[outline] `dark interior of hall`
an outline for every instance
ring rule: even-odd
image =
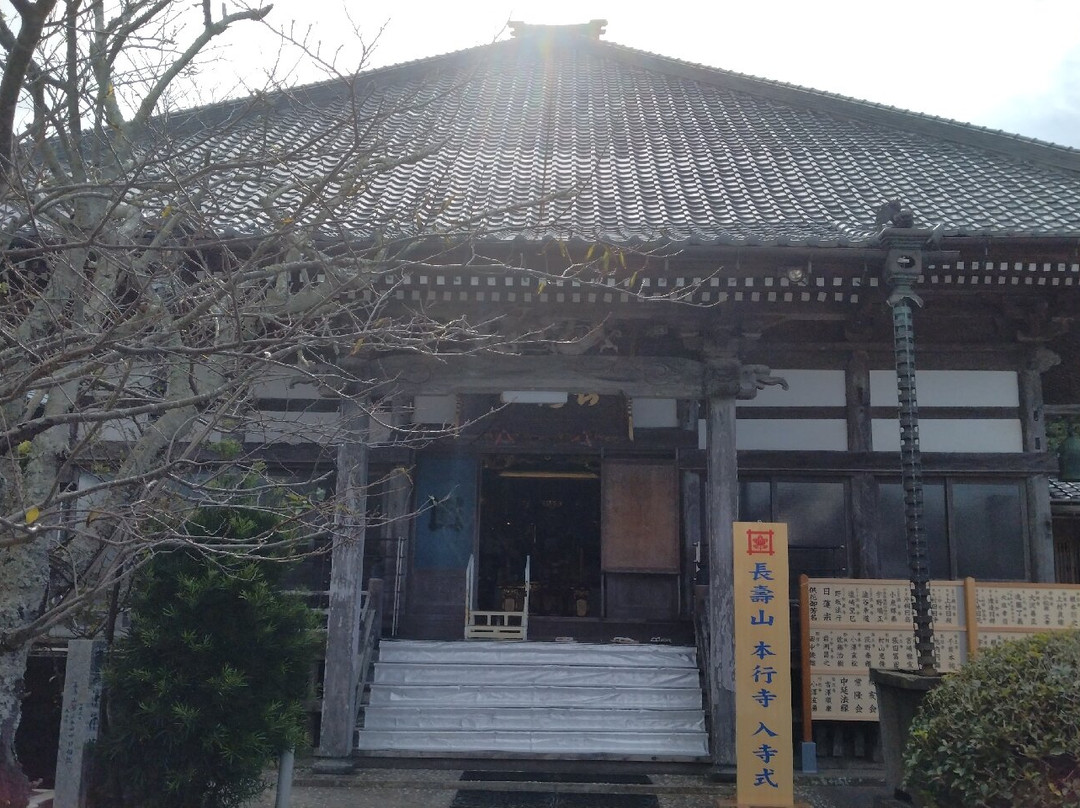
[[[527,557],[531,558],[531,588],[530,613],[539,616],[598,617],[600,613],[600,478],[597,464],[577,459],[500,457],[488,459],[483,470],[480,512],[480,546],[477,595],[479,609],[520,610],[524,593],[523,574]]]

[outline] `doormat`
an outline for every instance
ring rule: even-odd
[[[569,792],[559,791],[468,790],[457,792],[449,808],[660,808],[656,795],[596,792]],[[592,784],[599,788],[605,785],[647,785],[652,783],[646,775],[621,775],[591,776],[587,774],[562,773],[495,772],[465,771],[460,780],[474,782],[518,782],[564,784]]]
[[[534,772],[512,771],[474,771],[464,771],[459,779],[463,781],[482,782],[494,781],[501,782],[571,783],[633,785],[650,785],[651,781],[648,776],[641,774],[612,774],[599,776],[585,773]]]

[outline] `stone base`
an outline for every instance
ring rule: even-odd
[[[330,775],[348,775],[354,773],[356,769],[356,760],[350,757],[346,758],[328,757],[318,757],[313,760],[310,769],[313,774]]]
[[[876,688],[879,720],[886,785],[903,796],[903,755],[912,722],[920,704],[928,692],[941,683],[942,677],[936,674],[930,675],[906,671],[871,669],[870,677]],[[911,804],[897,801],[898,805]]]

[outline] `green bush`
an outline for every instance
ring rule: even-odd
[[[263,770],[284,749],[304,744],[304,705],[316,642],[311,612],[297,598],[283,595],[275,584],[283,563],[184,549],[161,554],[148,567],[134,593],[131,632],[117,644],[106,673],[108,707],[106,732],[98,747],[103,793],[100,802],[149,808],[230,808],[246,801],[264,789]],[[250,508],[221,508],[202,511],[186,528],[206,546],[242,548],[246,539],[274,532],[274,516]]]
[[[1037,635],[986,650],[959,672],[947,676],[941,685],[926,697],[913,723],[905,755],[906,787],[932,808],[1048,808],[1080,805],[1080,631],[1064,631]]]

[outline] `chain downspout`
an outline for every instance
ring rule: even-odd
[[[901,469],[905,506],[905,522],[910,576],[914,633],[920,673],[935,674],[936,666],[929,580],[928,551],[924,521],[922,474],[915,372],[915,346],[912,304],[923,304],[912,288],[921,270],[921,249],[891,249],[887,257],[886,279],[891,288],[888,303],[892,309],[895,364],[897,375],[901,448]],[[895,247],[907,246],[894,243]]]

